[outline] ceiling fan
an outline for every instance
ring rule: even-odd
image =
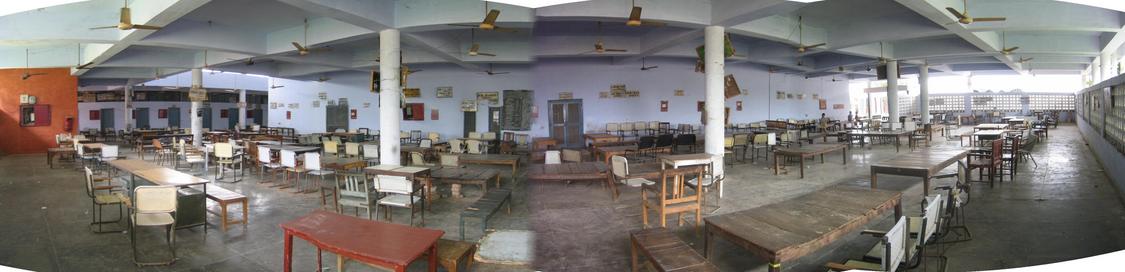
[[[642,64],[640,70],[645,71],[659,68],[659,66],[658,65],[650,66],[646,66],[645,63],[645,58],[642,58]]]
[[[601,38],[602,24],[599,20],[597,23],[597,29],[599,36],[598,40],[594,44],[594,50],[584,52],[579,54],[597,53],[599,54],[607,52],[627,52],[627,49],[622,49],[606,48]]]
[[[967,0],[963,0],[964,11],[959,11],[952,7],[946,7],[946,10],[952,14],[958,19],[957,22],[964,24],[970,24],[976,22],[987,22],[1004,21],[1007,19],[1004,17],[980,17],[976,18],[970,17],[967,4]]]
[[[77,64],[79,64],[74,68],[79,70],[88,69],[92,69],[89,66],[93,65],[93,61],[88,62],[83,64],[81,61],[82,61],[82,51],[81,44],[78,44],[78,60]]]
[[[660,27],[667,25],[663,22],[650,20],[641,19],[642,7],[636,5],[634,0],[632,2],[632,7],[627,21],[626,22],[626,26],[645,26]]]
[[[316,52],[331,51],[331,48],[327,47],[317,48],[311,48],[307,47],[308,45],[308,30],[309,26],[307,17],[304,20],[304,45],[295,41],[291,43],[297,50],[298,56],[303,56],[307,55],[311,52]]]
[[[34,76],[42,75],[46,75],[48,73],[30,73],[29,58],[29,49],[25,49],[25,71],[26,72],[21,75],[21,80],[26,80]]]
[[[515,29],[507,28],[500,27],[495,24],[501,11],[497,9],[488,9],[488,1],[484,1],[485,3],[484,10],[485,8],[486,12],[484,19],[478,24],[448,24],[454,26],[477,28],[484,30],[489,30],[512,33],[517,32]]]
[[[286,87],[282,85],[272,85],[268,87],[271,89],[276,89]]]
[[[325,82],[331,80],[331,78],[326,76],[323,76],[323,75],[316,79],[317,82]]]
[[[1000,52],[1000,53],[1004,55],[1008,55],[1017,50],[1021,47],[1017,46],[1011,47],[1006,47],[1006,33],[1002,32],[1002,46]]]
[[[1026,63],[1034,59],[1033,57],[1029,58],[1020,57],[1018,61],[1016,62],[1021,63]]]
[[[128,6],[128,0],[125,0],[125,5],[120,11],[120,19],[118,24],[114,26],[107,26],[90,28],[90,30],[105,29],[110,29],[115,28],[121,30],[131,30],[135,29],[154,30],[158,30],[162,28],[162,27],[146,25],[134,24],[131,23],[131,12]]]
[[[489,64],[489,69],[485,71],[486,73],[487,74],[491,76],[492,75],[496,75],[507,74],[511,72],[495,72],[493,69],[493,64]]]
[[[495,54],[482,52],[479,51],[480,47],[480,45],[479,44],[475,42],[475,29],[471,29],[471,40],[472,44],[468,52],[469,57],[470,56],[487,56],[492,57],[496,56]]]
[[[797,53],[803,53],[810,49],[826,45],[826,43],[822,43],[809,45],[805,45],[803,42],[803,20],[802,16],[798,16],[799,43],[797,47]]]
[[[231,58],[227,58],[228,60],[233,61],[239,61],[243,63],[247,66],[252,66],[256,63],[253,57],[250,58],[245,59],[247,60],[243,60]]]

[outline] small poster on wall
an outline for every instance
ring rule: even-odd
[[[166,119],[168,114],[168,110],[166,109],[158,109],[158,119]]]
[[[844,109],[845,107],[845,105],[843,104],[833,104],[833,109]]]
[[[697,111],[699,112],[703,112],[705,107],[705,102],[703,101],[697,101]]]
[[[684,90],[680,89],[676,89],[678,90],[674,90],[674,96],[684,96]]]
[[[464,112],[476,112],[477,110],[477,101],[474,99],[464,99],[461,104],[461,110]]]
[[[431,109],[431,120],[439,120],[439,113],[438,109]]]
[[[364,102],[363,104],[363,108],[370,108],[371,104],[370,102]]]
[[[573,92],[560,92],[559,95],[559,99],[573,99]]]
[[[276,109],[277,107],[277,103],[275,102],[271,102],[270,105],[270,109]]]
[[[819,109],[824,110],[828,109],[827,108],[827,103],[825,99],[819,99]]]
[[[286,111],[286,120],[291,120],[291,111]]]
[[[599,92],[599,98],[608,98],[609,96],[609,92]]]
[[[319,92],[318,94],[318,98],[322,100],[327,100],[327,92]]]
[[[357,119],[357,110],[355,109],[350,109],[350,119],[354,120]]]
[[[418,88],[403,88],[403,93],[405,97],[420,97],[420,89]]]
[[[314,100],[312,103],[312,107],[315,108],[319,108],[320,106],[320,101],[318,100]]]
[[[98,110],[90,110],[89,113],[89,120],[100,120],[100,111]]]
[[[743,107],[743,102],[741,101],[736,101],[736,111],[742,111]]]
[[[663,112],[667,112],[668,110],[668,101],[666,100],[661,100],[660,103],[660,111]]]
[[[220,118],[228,118],[229,116],[229,110],[225,109],[221,109],[220,112]]]
[[[786,98],[786,96],[785,92],[779,91],[777,91],[776,94],[776,99],[778,100],[782,100]]]
[[[499,92],[495,91],[493,92],[478,92],[477,94],[477,98],[478,102],[483,103],[487,102],[490,105],[497,105],[499,102]]]
[[[444,86],[442,87],[437,87],[436,90],[436,97],[439,98],[451,98],[453,95],[453,90],[451,86]]]

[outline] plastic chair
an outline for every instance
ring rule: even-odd
[[[379,165],[379,149],[378,145],[370,144],[362,144],[363,153],[363,157],[369,166]]]
[[[315,183],[318,185],[322,200],[322,206],[327,205],[326,198],[329,192],[325,190],[330,190],[335,202],[336,199],[336,187],[334,183],[326,183],[323,176],[334,175],[336,171],[322,169],[320,161],[320,154],[313,152],[303,153],[304,159],[304,167],[307,171],[306,176],[307,179],[310,174],[318,177],[318,181]]]
[[[273,160],[271,155],[270,148],[262,146],[258,146],[258,159],[261,170],[259,174],[259,178],[264,182],[270,182],[262,179],[263,174],[268,170],[274,170],[279,169],[283,166],[281,164]]]
[[[323,142],[323,152],[325,156],[330,156],[328,155],[339,157],[338,149],[339,145],[338,146],[339,142],[335,141],[327,141]]]
[[[484,154],[483,147],[482,147],[484,143],[479,140],[471,139],[466,141],[466,144],[468,151],[469,154]]]
[[[190,168],[194,169],[194,165],[199,164],[203,164],[206,162],[206,158],[203,152],[201,152],[193,147],[189,147],[184,139],[180,139],[176,145],[178,156],[188,163]],[[177,164],[178,166],[178,159]]]
[[[377,202],[378,205],[387,207],[385,214],[387,220],[392,222],[390,207],[394,207],[409,208],[411,216],[410,221],[410,226],[413,226],[414,212],[421,212],[421,223],[424,227],[425,221],[425,209],[415,209],[419,204],[424,203],[421,196],[415,195],[421,190],[416,190],[413,182],[401,176],[378,175],[375,180],[376,182],[376,190],[383,195]],[[376,215],[378,215],[378,207],[376,207]]]
[[[244,170],[240,156],[235,154],[233,146],[229,143],[214,143],[214,150],[217,164],[215,175],[215,180],[221,180],[223,174],[228,166],[229,166],[232,171],[235,171],[235,165],[238,165],[237,170],[239,174],[234,181],[236,182],[242,180],[242,174]]]
[[[346,143],[345,144],[345,157],[352,158],[356,158],[360,157],[360,144],[358,143],[352,142],[348,142]]]
[[[549,151],[545,151],[545,164],[560,164],[561,160],[560,151],[556,150],[547,150]]]
[[[287,150],[280,150],[280,156],[281,164],[284,169],[286,173],[285,178],[285,182],[288,183],[290,175],[291,174],[295,175],[294,184],[298,192],[302,191],[301,184],[301,174],[307,173],[307,170],[297,164],[296,155],[295,151]]]
[[[465,153],[464,146],[464,141],[463,141],[459,139],[452,139],[448,141],[450,148],[450,150],[449,148],[450,153],[457,154]]]
[[[631,187],[639,187],[643,185],[651,185],[656,183],[644,178],[638,178],[630,176],[628,163],[628,159],[622,156],[615,156],[617,155],[611,157],[611,167],[616,181]]]
[[[129,233],[133,251],[133,262],[139,266],[152,265],[169,265],[176,261],[175,238],[175,216],[177,205],[177,188],[172,186],[137,186],[133,194],[133,205],[131,206],[130,225]],[[141,262],[138,257],[136,244],[137,234],[136,227],[165,227],[168,245],[172,255],[169,260],[161,262]]]
[[[881,237],[881,242],[883,246],[881,260],[879,263],[875,263],[855,260],[849,260],[843,264],[835,263],[829,263],[824,266],[831,271],[840,271],[857,270],[882,271],[893,272],[897,270],[899,265],[906,259],[906,255],[909,248],[908,239],[910,234],[906,229],[907,218],[904,216],[899,218],[895,225]]]

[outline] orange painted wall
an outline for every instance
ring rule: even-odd
[[[6,154],[44,153],[48,147],[55,147],[54,135],[63,132],[66,117],[74,117],[75,121],[74,127],[77,127],[77,88],[78,82],[77,77],[71,76],[69,68],[46,68],[44,69],[31,69],[30,73],[48,73],[44,75],[34,76],[26,80],[20,80],[25,69],[0,69],[0,151]],[[49,126],[31,127],[20,127],[19,122],[20,95],[25,93],[37,97],[37,104],[44,105],[50,105],[51,113],[51,122]]]

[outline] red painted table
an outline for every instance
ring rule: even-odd
[[[445,231],[428,229],[362,219],[319,210],[280,225],[284,231],[285,246],[284,259],[284,271],[290,272],[292,261],[292,237],[296,236],[308,241],[318,248],[317,267],[321,267],[320,250],[326,250],[347,258],[378,266],[389,268],[401,272],[413,261],[425,254],[429,255],[429,272],[435,272],[437,264],[436,243]]]

